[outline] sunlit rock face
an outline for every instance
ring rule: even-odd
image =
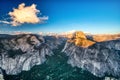
[[[120,34],[112,34],[114,35],[110,34],[104,34],[100,35],[94,35],[92,36],[94,41],[98,42],[107,41],[111,40],[120,39]]]
[[[76,66],[80,68],[84,69],[99,77],[102,77],[106,75],[111,75],[116,77],[120,77],[120,41],[119,39],[101,42],[96,42],[93,40],[88,38],[83,32],[79,31],[75,32],[76,33],[71,34],[71,38],[51,36],[43,36],[32,34],[28,34],[12,35],[14,36],[8,35],[0,35],[0,68],[4,70],[5,70],[6,74],[15,75],[19,73],[24,70],[29,70],[35,65],[39,65],[46,61],[46,56],[50,56],[53,54],[54,50],[55,49],[59,50],[60,52],[63,47],[63,50],[62,50],[68,57],[68,63],[72,65],[73,67]],[[64,47],[64,43],[66,43],[65,45]],[[53,49],[53,53],[52,51]]]
[[[76,46],[80,46],[85,48],[94,44],[95,42],[88,40],[87,40],[86,36],[83,32],[79,31],[76,32],[72,35],[74,36],[69,39],[68,38],[68,42],[75,44]]]
[[[68,63],[72,65],[73,67],[76,66],[80,68],[82,68],[86,70],[99,77],[102,77],[106,75],[111,75],[115,77],[120,77],[120,40],[118,39],[119,40],[114,40],[102,42],[97,43],[93,42],[90,40],[88,40],[82,35],[78,33],[77,35],[74,35],[73,39],[67,41],[63,50],[69,58],[68,61]],[[94,43],[94,44],[86,46],[79,44],[80,45],[76,45],[76,39],[79,38],[77,39],[81,38],[80,35],[82,36],[83,40],[79,40],[78,43],[82,43],[86,42],[86,44],[89,44],[89,41],[93,43]]]
[[[14,75],[19,73],[23,70],[31,70],[29,69],[35,65],[39,65],[43,63],[46,59],[47,54],[49,56],[51,56],[53,54],[50,48],[45,42],[43,38],[43,37],[36,35],[29,34],[25,34],[23,35],[17,35],[11,36],[4,38],[5,37],[0,37],[0,69],[1,67],[4,71],[5,69],[6,74]]]

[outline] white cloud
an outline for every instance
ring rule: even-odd
[[[0,23],[10,24],[10,22],[6,21],[4,21],[0,20]]]
[[[19,5],[17,9],[13,9],[13,11],[8,13],[10,17],[11,21],[7,21],[3,20],[5,21],[0,21],[0,23],[11,24],[12,26],[16,26],[26,23],[31,23],[35,24],[38,23],[42,23],[46,20],[48,20],[48,17],[47,16],[39,17],[38,15],[40,12],[41,11],[36,9],[36,5],[34,4],[33,4],[30,6],[25,6],[25,4],[23,3]]]

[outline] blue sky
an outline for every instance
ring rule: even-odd
[[[56,33],[69,31],[74,30],[80,30],[85,32],[94,33],[120,33],[120,0],[1,0],[0,3],[0,20],[4,19],[1,17],[5,16],[4,18],[10,17],[7,15],[13,8],[17,8],[19,4],[24,3],[28,6],[32,5],[33,3],[37,5],[37,9],[41,11],[43,17],[44,15],[49,17],[49,18],[46,23],[42,24],[26,24],[26,23],[19,26],[14,27],[10,25],[6,24],[0,23],[0,29],[1,33],[7,32],[17,31],[34,32],[34,33],[41,32],[56,32]]]

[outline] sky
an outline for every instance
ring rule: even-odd
[[[0,34],[15,32],[16,31],[37,33],[42,32],[51,32],[58,33],[70,31],[75,30],[80,31],[78,30],[88,33],[98,34],[111,33],[120,33],[120,0],[0,0]]]

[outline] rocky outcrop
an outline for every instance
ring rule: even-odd
[[[105,79],[103,80],[120,80],[120,78],[118,79],[111,77],[105,77]]]
[[[21,35],[17,35],[11,36],[4,38],[5,37],[0,37],[0,69],[1,67],[4,71],[5,69],[6,74],[15,75],[19,73],[23,70],[30,70],[30,68],[36,65],[40,65],[41,64],[46,60],[46,56],[51,56],[53,54],[51,49],[45,42],[43,37],[37,35],[29,34],[25,34]]]
[[[86,36],[83,32],[79,31],[76,32],[72,35],[74,36],[69,39],[68,39],[67,43],[68,42],[75,44],[76,46],[80,46],[85,48],[94,44],[95,42],[88,40],[87,40]]]
[[[66,42],[66,38],[57,36],[44,36],[45,41],[48,46],[49,44],[49,47],[53,50],[54,49],[58,49],[60,45],[61,45]]]
[[[0,80],[4,80],[3,74],[0,68]]]
[[[68,63],[72,65],[73,67],[76,66],[80,68],[82,68],[86,70],[99,77],[102,77],[106,75],[111,75],[115,77],[120,77],[120,40],[118,39],[119,40],[115,40],[107,41],[103,42],[95,43],[92,41],[90,41],[94,43],[94,44],[86,46],[80,45],[76,45],[76,43],[74,40],[73,42],[67,41],[65,46],[63,50],[69,58]],[[82,43],[86,42],[86,44],[89,44],[90,39],[88,42],[86,37],[82,40],[84,41],[80,40],[77,42]],[[78,39],[77,35],[74,35],[73,41],[74,39],[75,41],[77,37]],[[82,34],[78,35],[80,36]],[[82,37],[80,37],[78,37],[80,38]]]
[[[28,34],[12,35],[14,36],[8,35],[0,35],[0,68],[6,72],[6,74],[15,75],[19,73],[24,70],[30,70],[33,66],[42,64],[46,60],[46,56],[50,56],[53,54],[52,50],[57,49],[62,45],[65,48],[61,51],[65,52],[68,57],[68,63],[72,65],[73,67],[76,66],[80,68],[84,69],[99,77],[102,77],[106,75],[111,75],[115,77],[120,77],[120,40],[118,39],[108,41],[100,42],[93,41],[91,37],[87,38],[85,34],[83,32],[79,31],[77,31],[68,38],[64,37],[48,36],[43,36],[32,34]],[[66,42],[65,47],[63,44]]]

